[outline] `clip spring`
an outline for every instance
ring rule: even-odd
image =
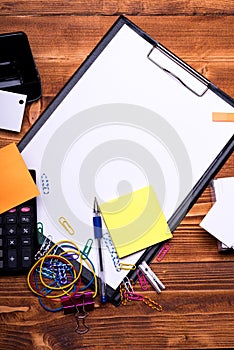
[[[80,334],[84,334],[88,332],[89,331],[89,327],[86,322],[86,317],[90,314],[86,312],[85,313],[85,309],[84,311],[81,315],[79,311],[75,314],[76,324],[77,324],[75,330],[76,333]],[[82,320],[83,330],[81,329],[79,321]]]

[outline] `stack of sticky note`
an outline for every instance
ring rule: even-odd
[[[1,166],[0,177],[0,214],[40,194],[36,185],[33,180],[21,155],[17,147],[13,142],[7,146],[0,149],[0,162]]]
[[[152,186],[145,187],[107,202],[100,205],[100,209],[106,226],[109,232],[118,255],[120,259],[124,257],[168,239],[172,237],[170,230],[157,198]]]
[[[229,248],[234,248],[234,219],[233,215],[234,199],[234,177],[228,177],[224,178],[219,178],[214,180],[213,183],[215,195],[215,200],[216,200],[214,204],[200,224],[200,226],[218,239],[222,243]]]

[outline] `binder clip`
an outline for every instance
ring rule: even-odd
[[[89,328],[89,327],[86,322],[86,318],[87,318],[89,314],[88,311],[91,311],[94,307],[93,293],[91,292],[83,292],[85,293],[81,293],[75,294],[71,296],[65,296],[61,297],[61,301],[63,306],[64,312],[64,314],[69,314],[73,313],[75,314],[76,326],[75,331],[79,334],[84,334],[88,332]]]
[[[159,293],[161,293],[162,288],[164,291],[165,287],[163,283],[162,283],[156,275],[147,264],[144,260],[139,266],[139,268],[143,274],[144,274],[146,278],[155,290]]]
[[[94,305],[93,292],[89,291],[86,291],[88,292],[74,294],[73,296],[63,296],[61,297],[61,301],[63,306],[64,314],[70,314],[75,313],[79,310],[81,312],[86,311],[90,311],[94,309]]]

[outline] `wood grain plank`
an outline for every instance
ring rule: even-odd
[[[146,293],[152,298],[156,299],[162,304],[164,309],[161,313],[156,312],[141,302],[131,302],[117,308],[111,305],[104,308],[98,308],[91,312],[87,321],[90,327],[88,335],[78,337],[74,332],[75,324],[73,315],[64,316],[62,312],[55,314],[44,312],[28,299],[27,305],[30,305],[30,310],[26,312],[21,311],[1,314],[1,331],[0,346],[7,343],[7,349],[36,349],[42,345],[49,349],[58,349],[62,348],[77,349],[77,339],[79,339],[79,346],[91,349],[102,349],[102,343],[107,349],[116,347],[121,337],[121,350],[129,346],[139,349],[144,348],[151,349],[153,344],[158,347],[190,349],[213,348],[219,344],[223,347],[231,347],[233,339],[232,334],[234,323],[232,312],[234,302],[233,293],[229,291],[182,291],[174,290],[158,296],[153,293]],[[223,334],[222,328],[227,331]],[[219,326],[222,319],[222,327]]]
[[[36,63],[43,79],[42,83],[45,94],[55,95],[71,75],[85,59],[117,18],[109,17],[96,17],[95,20],[91,17],[68,16],[64,17],[55,16],[49,17],[36,16],[27,18],[26,17],[1,17],[0,32],[5,32],[21,30],[27,32]],[[160,18],[144,17],[130,18],[146,32],[188,63],[230,95],[234,94],[233,86],[234,56],[232,49],[234,45],[234,16],[204,18],[203,16],[193,17],[176,16],[159,17]]]
[[[52,0],[50,2],[43,0],[30,0],[30,7],[27,0],[16,1],[13,4],[11,0],[3,0],[0,5],[0,11],[1,15],[11,15],[13,10],[16,15],[35,15],[39,13],[43,15],[63,14],[78,15],[117,15],[121,14],[134,15],[176,15],[181,14],[185,15],[210,14],[222,15],[227,14],[233,14],[234,8],[232,0],[223,0],[222,2],[217,0],[208,0],[204,1],[196,0],[167,0],[166,2],[163,0],[115,0],[109,1],[89,0],[87,7],[87,2],[80,0],[64,0],[66,1]]]
[[[52,350],[104,349],[120,349],[195,349],[234,348],[233,334],[234,330],[233,308],[234,304],[234,272],[233,267],[234,255],[217,254],[216,239],[199,227],[199,223],[212,205],[208,187],[175,231],[169,252],[161,263],[154,262],[150,265],[167,287],[161,295],[157,295],[151,287],[145,293],[141,292],[139,284],[134,287],[136,291],[155,299],[163,305],[163,312],[157,313],[141,302],[130,302],[125,306],[114,307],[113,305],[100,306],[97,299],[95,310],[91,312],[87,321],[90,327],[89,333],[85,335],[76,335],[74,315],[65,315],[61,312],[55,314],[44,311],[39,304],[37,298],[29,290],[24,276],[0,277],[0,349],[9,350],[15,349]],[[0,147],[12,141],[19,141],[91,51],[117,18],[118,14],[125,13],[130,19],[230,95],[234,95],[234,10],[233,1],[201,0],[136,0],[90,1],[72,0],[46,2],[43,0],[17,1],[3,0],[0,5],[0,33],[22,30],[27,33],[42,80],[43,96],[40,101],[27,106],[24,118],[22,131],[18,134],[5,131],[0,131]],[[220,171],[217,176],[234,176],[234,152]]]
[[[149,16],[139,16],[135,17],[129,16],[128,18],[154,38],[170,49],[170,50],[188,60],[219,61],[226,62],[233,61],[234,25],[233,16],[213,16],[209,17],[199,16],[175,16],[161,16],[157,18]],[[31,17],[17,16],[1,17],[0,28],[1,33],[20,30],[27,32],[34,55],[39,58],[48,57],[55,63],[62,60],[76,60],[84,57],[84,54],[88,55],[90,51],[99,41],[115,21],[119,17],[91,17],[87,16],[83,17],[79,16],[35,16]]]
[[[136,317],[131,313],[132,308],[128,309],[129,316],[122,315],[122,317],[106,316],[105,320],[98,318],[94,321],[94,316],[90,315],[89,325],[90,329],[89,333],[85,335],[77,335],[74,331],[74,317],[70,316],[55,318],[52,323],[48,324],[42,328],[37,324],[33,325],[34,333],[30,330],[30,325],[25,324],[25,327],[21,327],[10,325],[6,327],[2,326],[0,345],[4,349],[12,349],[23,350],[27,349],[40,350],[61,350],[65,348],[70,350],[87,349],[95,349],[102,350],[104,344],[106,349],[152,349],[152,347],[163,349],[202,349],[209,348],[213,349],[224,348],[232,348],[233,344],[233,320],[231,315],[227,315],[213,314],[209,316],[201,314],[169,317],[161,314],[156,316],[142,315],[142,310],[137,309],[140,316]],[[66,324],[66,330],[61,329],[61,323]],[[223,334],[222,329],[227,331]]]

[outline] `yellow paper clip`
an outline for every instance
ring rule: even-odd
[[[154,310],[161,312],[163,309],[161,305],[154,300],[153,300],[150,298],[145,296],[143,299],[143,302],[148,306]]]
[[[122,305],[126,305],[128,301],[126,297],[125,288],[125,286],[123,282],[120,284],[120,293],[121,301]]]
[[[135,270],[136,269],[136,265],[132,264],[124,263],[120,263],[120,269],[125,270]]]
[[[74,235],[75,232],[73,228],[70,224],[64,217],[60,217],[58,221],[59,221],[59,222],[70,235]]]

